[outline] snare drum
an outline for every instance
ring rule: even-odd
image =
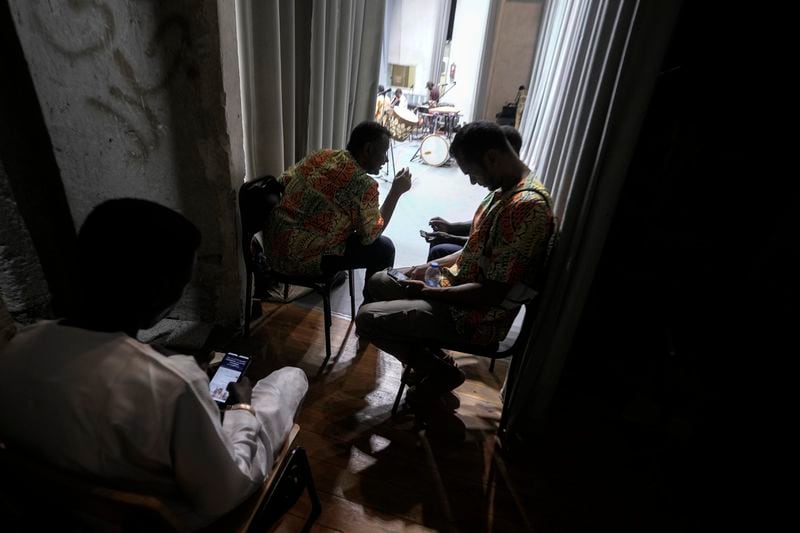
[[[407,139],[413,130],[418,126],[420,119],[414,112],[406,108],[405,109],[400,106],[395,106],[388,116],[387,126],[393,138],[399,141],[403,141]]]
[[[428,135],[422,142],[420,148],[420,154],[423,161],[429,165],[436,166],[441,166],[447,162],[449,158],[449,151],[450,143],[446,137],[438,135]]]

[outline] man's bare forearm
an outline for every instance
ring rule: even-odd
[[[428,300],[433,300],[462,305],[479,307],[500,305],[504,299],[508,289],[501,287],[496,287],[476,282],[472,282],[456,286],[446,287],[425,287],[421,289],[420,294],[421,298]]]
[[[402,194],[393,188],[391,188],[387,196],[380,208],[380,213],[384,223],[384,227],[388,226],[399,199]]]

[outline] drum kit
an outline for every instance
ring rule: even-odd
[[[454,130],[458,123],[460,112],[456,107],[449,105],[440,105],[435,107],[420,106],[416,109],[422,112],[418,115],[415,111],[399,106],[389,108],[385,111],[381,122],[390,132],[392,139],[402,142],[406,140],[413,134],[421,131],[426,133],[422,139],[420,146],[411,159],[412,161],[418,158],[428,165],[435,166],[443,166],[450,160],[449,152],[450,142]]]
[[[456,107],[448,105],[442,105],[428,109],[430,133],[424,137],[420,146],[416,153],[412,156],[412,160],[419,157],[427,164],[433,166],[441,166],[446,164],[450,158],[449,152],[450,140],[454,130],[458,123],[460,112]]]
[[[386,126],[389,130],[393,138],[401,142],[406,140],[411,134],[422,122],[422,118],[417,116],[415,112],[407,108],[403,108],[400,106],[396,106],[387,110],[386,119]]]

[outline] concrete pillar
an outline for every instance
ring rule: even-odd
[[[219,9],[216,1],[127,2],[76,0],[68,2],[9,0],[10,9],[43,113],[75,226],[79,227],[93,206],[114,197],[137,197],[152,200],[182,212],[199,227],[204,237],[193,282],[173,315],[179,319],[229,324],[238,323],[241,315],[241,267],[236,225],[235,187],[241,182],[241,142],[231,145],[229,127],[241,137],[241,124],[230,124],[226,118],[226,91],[238,90],[238,72],[221,58]],[[228,117],[237,117],[235,110],[227,109]]]
[[[0,298],[4,301],[2,327],[4,332],[8,324],[4,317],[9,315],[21,323],[31,323],[40,318],[49,316],[51,307],[50,294],[38,257],[29,233],[19,212],[9,184],[3,163],[0,160]]]
[[[16,327],[8,311],[2,298],[0,298],[0,352],[1,352],[10,339],[13,337],[16,332]]]

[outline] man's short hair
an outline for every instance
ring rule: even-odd
[[[486,121],[477,121],[468,124],[461,128],[454,138],[450,148],[450,154],[458,160],[474,163],[481,163],[485,154],[492,149],[507,153],[513,153],[513,149],[510,145],[502,129],[497,124]]]
[[[508,125],[502,125],[501,129],[513,150],[519,155],[521,149],[522,143],[522,139],[521,135],[517,129],[512,126]]]
[[[81,227],[78,236],[78,264],[82,290],[88,295],[104,291],[109,295],[135,295],[136,291],[158,279],[167,278],[178,283],[186,283],[184,277],[191,260],[201,241],[201,235],[197,227],[179,213],[156,203],[144,199],[123,198],[105,201],[94,208]],[[134,305],[121,299],[116,305]]]
[[[390,137],[391,135],[388,129],[376,122],[372,121],[364,121],[357,125],[352,131],[348,142],[346,148],[352,155],[358,154],[363,147],[368,143],[374,142],[381,139],[383,136]]]

